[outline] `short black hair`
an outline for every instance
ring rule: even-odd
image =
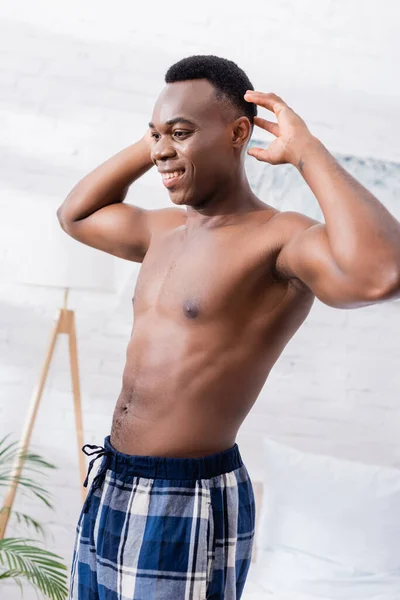
[[[171,66],[166,73],[165,80],[167,84],[181,81],[205,78],[215,87],[217,99],[227,102],[233,107],[237,109],[241,116],[247,116],[253,126],[254,118],[257,114],[257,105],[246,101],[244,97],[246,90],[254,90],[253,86],[245,72],[233,61],[213,55],[193,55],[182,59]]]

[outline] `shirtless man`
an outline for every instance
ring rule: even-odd
[[[400,297],[400,225],[382,204],[341,167],[295,112],[276,94],[256,92],[244,72],[231,61],[212,56],[193,56],[178,62],[167,71],[165,86],[155,104],[149,128],[141,139],[94,169],[76,185],[58,210],[60,225],[75,240],[125,259],[142,263],[134,298],[134,323],[111,432],[103,446],[87,447],[104,460],[93,482],[79,520],[71,577],[71,599],[240,599],[249,567],[254,533],[254,500],[251,482],[234,439],[281,352],[308,315],[315,297],[333,308],[355,308]],[[255,124],[276,136],[267,149],[248,149],[249,155],[271,164],[291,163],[301,174],[317,198],[325,218],[325,225],[297,212],[281,212],[257,198],[249,186],[244,167],[245,152]],[[146,210],[123,202],[132,183],[155,165],[174,206],[159,210]],[[256,116],[257,104],[276,114],[277,124]]]

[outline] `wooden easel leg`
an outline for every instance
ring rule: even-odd
[[[66,308],[68,290],[66,290],[64,304],[64,308],[60,310],[53,328],[50,341],[38,384],[34,391],[18,446],[18,457],[13,467],[12,474],[12,480],[5,495],[3,507],[0,513],[0,540],[4,537],[10,514],[15,498],[20,475],[23,467],[23,454],[27,451],[48,374],[58,335],[62,333],[67,333],[69,338],[69,348],[76,428],[78,448],[78,456],[81,481],[82,485],[86,476],[86,465],[85,458],[81,450],[83,443],[83,428],[78,363],[74,312]],[[82,487],[82,500],[86,499],[86,490]]]
[[[78,455],[80,474],[82,486],[81,490],[82,496],[82,500],[85,501],[86,495],[86,490],[83,486],[83,483],[86,477],[86,466],[85,457],[82,451],[82,446],[84,445],[83,430],[83,424],[81,402],[79,374],[77,350],[75,322],[75,317],[72,312],[69,322],[68,335],[69,333],[69,348],[71,371],[73,393],[76,430],[78,449]]]
[[[10,514],[15,498],[18,482],[23,466],[24,461],[21,455],[25,453],[29,445],[32,432],[48,374],[49,368],[60,329],[60,324],[63,313],[60,312],[53,328],[47,352],[40,376],[39,382],[34,391],[29,407],[24,426],[18,445],[18,457],[13,467],[12,476],[12,480],[7,490],[4,500],[3,507],[0,513],[0,539],[4,538],[5,533]]]

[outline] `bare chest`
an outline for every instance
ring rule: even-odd
[[[142,264],[135,291],[134,300],[135,315],[151,309],[164,313],[191,319],[211,318],[220,313],[227,314],[238,311],[244,303],[251,304],[256,295],[258,299],[275,296],[268,283],[268,256],[248,240],[240,240],[238,236],[227,233],[218,234],[207,232],[188,238],[185,233],[178,230],[158,240],[152,244]]]

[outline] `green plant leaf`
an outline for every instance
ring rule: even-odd
[[[36,474],[46,475],[45,470],[57,468],[53,464],[45,460],[38,454],[29,450],[24,451],[20,449],[18,442],[9,442],[9,435],[5,435],[0,441],[0,488],[8,487],[11,484],[16,483],[22,493],[27,492],[37,498],[51,509],[53,506],[50,500],[51,496],[43,486],[38,483]],[[23,471],[19,475],[15,475],[14,468],[19,458],[23,458]]]
[[[22,475],[18,477],[14,476],[7,476],[2,478],[0,474],[0,487],[6,487],[14,482],[18,485],[21,492],[25,491],[41,500],[44,504],[50,508],[54,508],[50,500],[51,494],[34,480],[28,477],[22,476]]]
[[[54,600],[65,600],[68,594],[67,581],[67,568],[59,556],[35,545],[37,542],[29,539],[15,538],[4,538],[0,543],[0,565],[4,566],[4,571],[0,575],[0,579],[11,578],[17,581],[24,579],[36,588],[49,599]]]
[[[0,581],[12,578],[22,591],[22,582],[28,582],[35,590],[51,600],[65,600],[68,594],[67,583],[67,569],[60,556],[44,549],[34,540],[14,537],[0,540]],[[8,434],[0,440],[0,489],[15,483],[22,494],[34,496],[46,505],[52,509],[51,495],[38,481],[37,474],[45,475],[45,470],[54,469],[54,465],[48,462],[36,453],[29,451],[22,451],[17,442],[10,442]],[[11,510],[11,516],[15,517],[17,522],[34,529],[36,533],[44,534],[44,529],[38,521],[26,514]],[[16,475],[14,469],[19,459],[23,459],[22,472]],[[0,512],[9,510],[6,506]]]
[[[45,538],[46,534],[46,531],[43,525],[42,525],[37,521],[33,518],[26,514],[13,510],[12,510],[11,514],[16,520],[18,524],[24,525],[28,528],[32,529],[38,534]],[[0,513],[2,512],[0,509]]]
[[[28,462],[32,464],[40,465],[42,467],[50,469],[56,469],[55,465],[49,462],[44,459],[39,455],[28,450],[24,453],[22,452],[20,456],[24,459],[24,461]]]
[[[0,464],[3,466],[10,463],[14,463],[16,459],[22,459],[24,462],[27,468],[33,468],[37,466],[48,469],[56,469],[55,465],[45,460],[43,457],[29,449],[25,450],[19,448],[19,443],[15,441],[7,444],[6,442],[9,435],[7,435],[0,440]]]

